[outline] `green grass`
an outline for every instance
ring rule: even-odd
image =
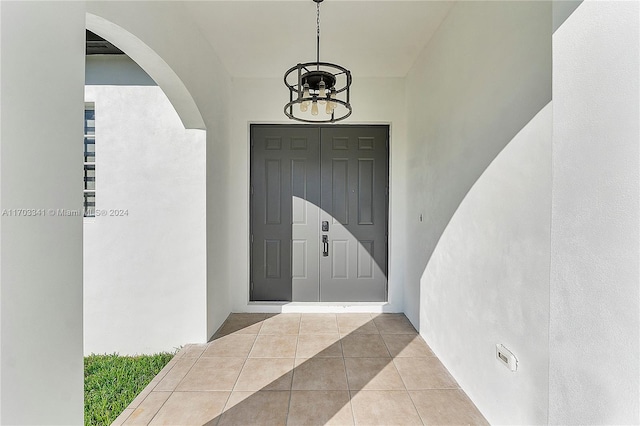
[[[170,353],[158,353],[160,354],[130,357],[115,355],[92,355],[84,358],[84,417],[85,425],[110,425],[118,416],[146,386],[171,359],[175,355]]]

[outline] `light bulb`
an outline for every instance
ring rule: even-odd
[[[336,91],[335,87],[332,87],[329,96],[330,102],[328,102],[331,107],[331,111],[335,110],[336,109],[338,105],[336,101],[334,100],[336,97]]]
[[[310,97],[309,88],[309,84],[305,83],[303,87],[303,92],[302,97],[304,98],[308,98]],[[309,105],[309,101],[304,101],[300,104],[300,108],[301,112],[306,112],[308,109]]]
[[[312,103],[311,112],[311,113],[313,116],[317,116],[319,112],[318,107],[318,102],[314,99]]]
[[[334,105],[333,107],[334,102],[332,100],[332,96],[333,92],[330,91],[328,94],[327,98],[328,100],[326,103],[326,111],[325,109],[326,114],[330,115],[333,113]]]
[[[319,103],[321,104],[325,104],[326,102],[327,101],[323,98],[326,98],[326,86],[324,81],[322,79],[319,83],[318,87],[319,91],[318,95],[319,97]]]

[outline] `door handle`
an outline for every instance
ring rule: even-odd
[[[327,257],[329,254],[329,248],[328,237],[327,235],[323,235],[322,237],[323,249],[323,257]]]

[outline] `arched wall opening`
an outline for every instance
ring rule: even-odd
[[[101,17],[91,13],[86,13],[86,27],[91,31],[108,40],[117,46],[139,65],[163,90],[171,102],[183,123],[184,127],[188,129],[206,129],[204,121],[196,103],[183,82],[171,68],[156,52],[134,35],[121,27]]]
[[[85,103],[91,104],[95,112],[95,217],[85,218],[83,228],[83,268],[84,352],[132,354],[170,351],[186,343],[207,341],[206,280],[206,201],[206,133],[203,119],[193,98],[178,76],[160,56],[139,38],[109,20],[87,13],[87,28],[123,51],[127,55],[91,55],[86,57]]]

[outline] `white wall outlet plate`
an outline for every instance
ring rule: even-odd
[[[496,344],[496,358],[503,364],[513,372],[517,371],[517,367],[518,361],[514,354],[506,348],[501,344]]]

